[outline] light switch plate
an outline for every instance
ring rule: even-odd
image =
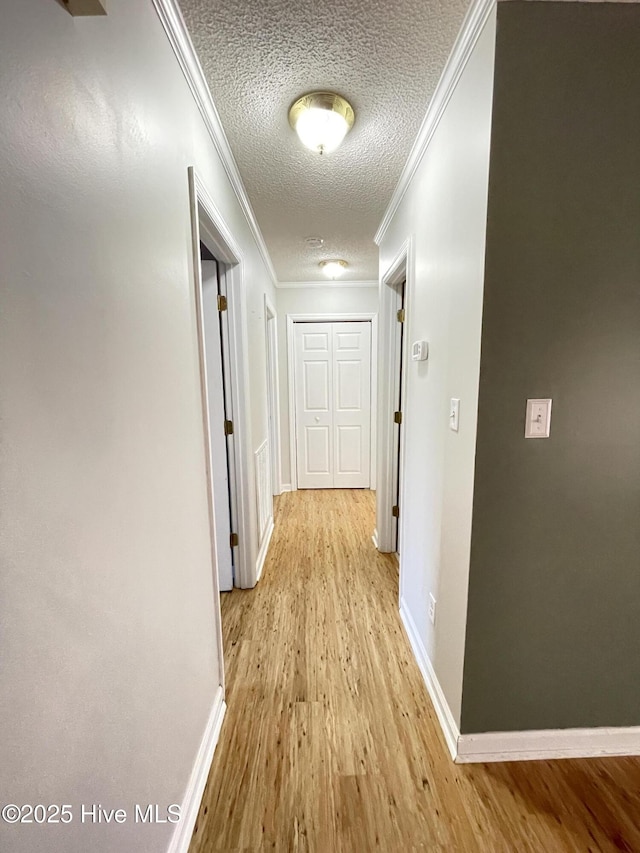
[[[449,425],[451,430],[458,432],[459,428],[459,422],[460,398],[451,398],[450,405]]]
[[[551,408],[552,402],[550,398],[527,399],[525,423],[525,438],[549,438],[550,434]]]

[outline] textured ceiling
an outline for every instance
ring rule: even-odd
[[[180,5],[280,282],[322,280],[318,261],[337,256],[349,261],[348,280],[375,280],[378,276],[377,248],[373,240],[471,0],[322,0],[180,0]],[[303,148],[288,123],[288,107],[301,95],[316,88],[336,91],[348,99],[356,112],[355,126],[337,152],[321,157]],[[318,235],[326,241],[321,249],[308,249],[303,238]]]

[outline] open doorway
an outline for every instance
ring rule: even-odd
[[[391,549],[399,559],[401,548],[401,528],[399,521],[402,487],[401,477],[402,473],[401,460],[402,449],[404,377],[405,367],[404,360],[405,346],[405,300],[406,280],[405,278],[392,287],[395,297],[395,310],[396,316],[395,333],[393,342],[394,356],[394,386],[392,390],[392,398],[395,402],[392,432],[392,497],[394,501],[392,508],[392,526]]]
[[[208,415],[210,466],[212,483],[217,567],[220,592],[230,592],[234,585],[234,553],[239,539],[233,525],[237,521],[234,447],[232,439],[233,427],[229,375],[229,340],[227,316],[227,298],[222,266],[205,243],[200,241],[202,303]]]
[[[250,457],[246,445],[246,425],[248,413],[248,381],[246,355],[247,350],[241,256],[225,223],[194,169],[190,168],[189,173],[196,315],[206,461],[212,547],[215,563],[215,590],[229,589],[229,574],[234,585],[243,588],[255,587],[256,571],[251,559],[255,538],[251,521],[255,516],[248,495]]]
[[[410,268],[409,262],[411,245],[409,240],[402,249],[383,277],[380,292],[380,375],[378,425],[379,445],[375,543],[379,551],[397,554],[401,565],[400,556],[402,549],[402,516],[404,453],[403,427],[407,354],[407,328]]]

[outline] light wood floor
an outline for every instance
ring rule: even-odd
[[[640,851],[640,763],[636,758],[456,766],[450,761],[432,707],[399,620],[397,601],[398,578],[394,558],[378,554],[370,540],[375,518],[371,492],[335,490],[287,493],[278,500],[276,527],[262,580],[254,591],[235,591],[222,597],[228,709],[189,853],[216,851],[312,851],[336,853],[465,851],[559,853],[566,851]]]

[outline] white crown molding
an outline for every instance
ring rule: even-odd
[[[248,197],[202,69],[186,27],[183,16],[175,0],[152,0],[194,98],[241,207],[247,220],[261,255],[274,284],[278,280],[265,242]]]
[[[344,288],[378,288],[378,281],[369,280],[365,281],[325,280],[321,281],[301,281],[297,282],[293,281],[280,282],[276,282],[276,288],[281,289],[301,289],[308,288],[310,289],[328,287],[333,288],[337,287]]]
[[[376,245],[380,244],[402,200],[429,145],[488,19],[498,0],[474,0],[464,20],[428,108],[426,114],[379,228],[374,238]]]

